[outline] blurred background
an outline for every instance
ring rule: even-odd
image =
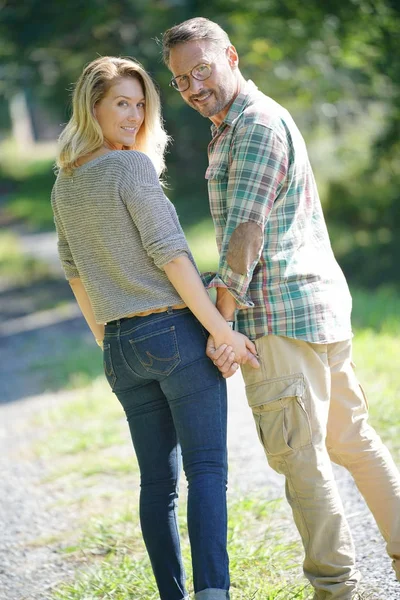
[[[0,0],[0,305],[1,331],[7,336],[30,327],[29,322],[16,320],[72,302],[71,292],[60,274],[54,247],[54,230],[49,197],[54,180],[55,141],[70,114],[71,89],[85,64],[100,55],[133,56],[152,74],[160,89],[166,127],[173,140],[168,156],[168,195],[174,203],[202,271],[215,266],[216,256],[213,229],[209,214],[205,178],[210,122],[185,105],[178,94],[168,86],[170,74],[161,61],[161,49],[158,41],[165,29],[190,17],[203,15],[218,22],[229,34],[239,53],[241,71],[265,92],[290,110],[304,135],[317,181],[335,253],[349,281],[359,310],[354,311],[354,323],[358,326],[366,302],[375,302],[368,314],[368,326],[379,326],[384,315],[392,325],[398,318],[400,243],[400,168],[399,153],[400,105],[400,5],[394,0],[254,0],[250,3],[221,0],[93,0],[44,3],[39,0]]]

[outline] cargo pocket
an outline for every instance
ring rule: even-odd
[[[107,380],[112,390],[114,389],[116,381],[116,377],[113,366],[112,362],[110,345],[107,343],[103,343],[103,362],[104,372]]]
[[[302,374],[297,374],[264,382],[260,384],[254,384],[246,387],[246,394],[253,413],[259,438],[268,456],[277,456],[287,454],[311,444],[312,440],[310,421],[307,413],[305,401],[306,395],[306,387]]]

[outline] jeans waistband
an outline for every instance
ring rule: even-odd
[[[144,317],[153,314],[161,313],[166,312],[170,312],[173,310],[178,310],[183,309],[188,307],[184,304],[176,305],[158,308],[151,309],[137,313],[133,313],[120,318],[115,320],[109,321],[105,324],[118,324],[125,321],[135,317]]]

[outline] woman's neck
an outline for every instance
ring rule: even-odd
[[[99,157],[100,156],[107,154],[115,149],[109,147],[104,144],[99,148],[95,151],[84,156],[80,157],[76,160],[76,164],[78,167]]]

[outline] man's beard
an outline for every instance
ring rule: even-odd
[[[211,95],[209,101],[204,105],[198,104],[195,100],[189,99],[188,104],[198,112],[205,118],[210,118],[223,111],[226,107],[232,100],[231,95],[233,98],[233,93],[231,94],[224,92],[223,93],[220,87],[217,92],[213,90],[203,90],[200,96],[198,93],[195,97],[200,98],[207,96],[211,91]]]

